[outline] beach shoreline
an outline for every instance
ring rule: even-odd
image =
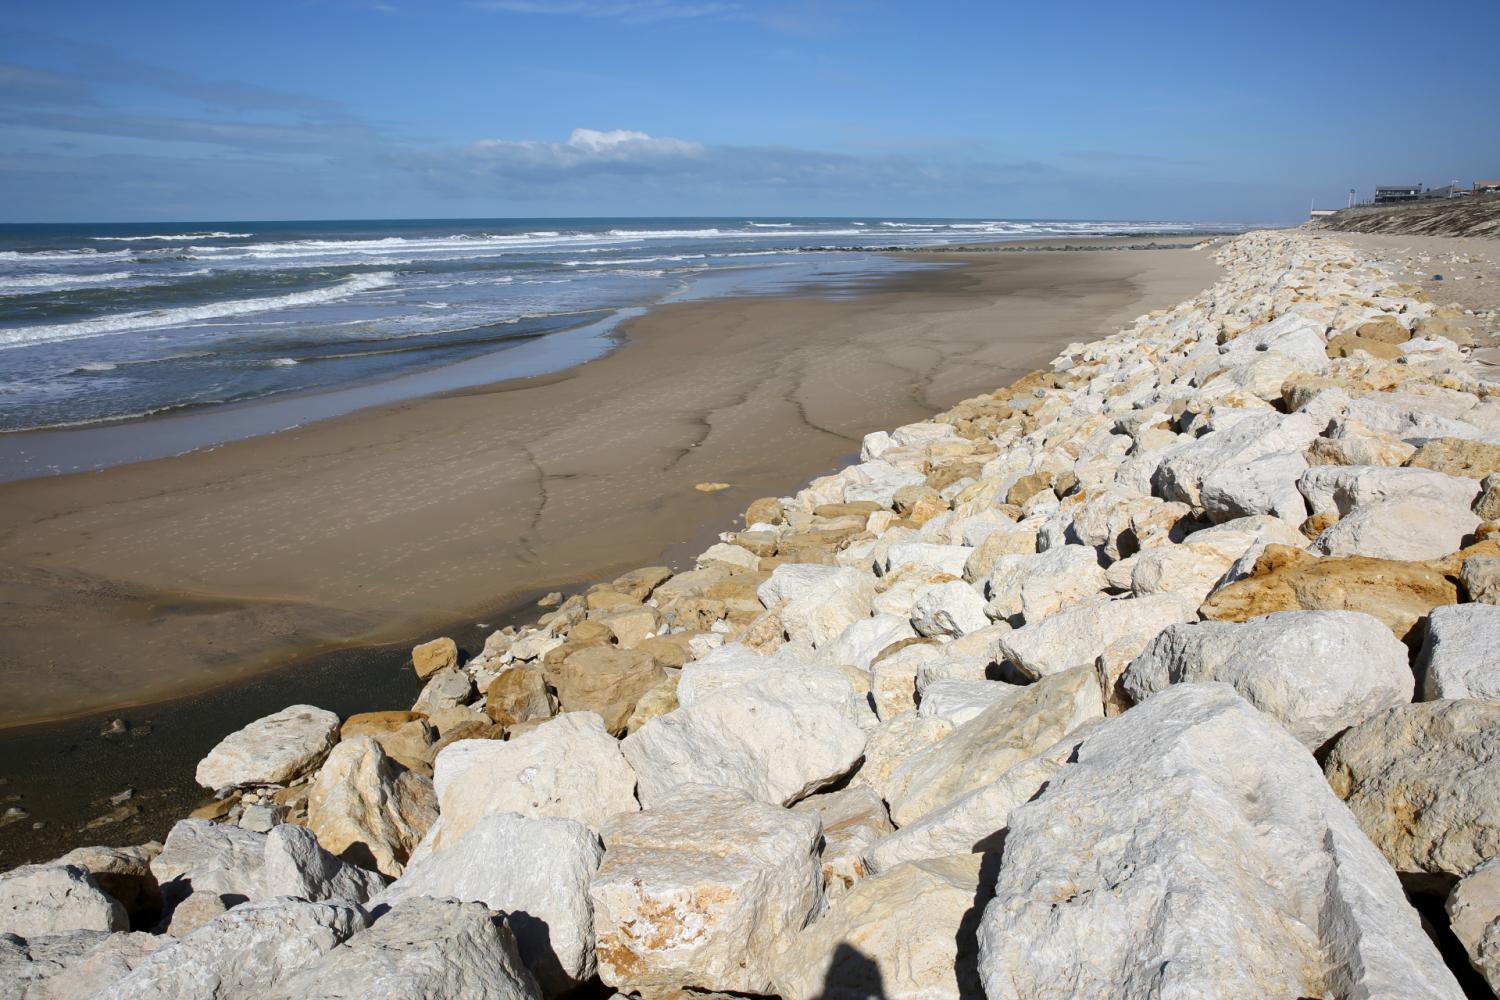
[[[473,616],[519,592],[591,579],[650,561],[684,535],[683,525],[723,526],[755,496],[785,493],[855,450],[863,433],[928,414],[1044,363],[1069,341],[1086,339],[1208,284],[1214,267],[1200,251],[1176,250],[1108,254],[943,255],[950,267],[890,275],[862,294],[833,297],[711,299],[665,305],[619,328],[620,347],[564,372],[395,404],[177,457],[0,486],[0,564],[5,565],[0,728],[78,716],[202,692],[342,645],[394,641]],[[702,480],[731,482],[731,489],[707,496],[691,489]],[[113,667],[101,667],[88,654],[108,642]]]

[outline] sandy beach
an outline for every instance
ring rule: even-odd
[[[619,350],[567,372],[382,408],[176,458],[0,486],[0,723],[9,727],[204,691],[337,646],[405,639],[505,604],[520,594],[679,556],[758,496],[785,493],[855,451],[863,433],[923,416],[1045,363],[1066,342],[1099,336],[1142,311],[1169,304],[1213,280],[1209,255],[1185,249],[1106,253],[942,254],[949,267],[900,274],[857,296],[730,299],[668,305],[626,326]],[[730,482],[731,489],[707,496],[692,489],[700,481]]]

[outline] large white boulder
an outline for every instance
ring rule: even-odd
[[[338,899],[362,904],[385,887],[387,881],[380,874],[344,862],[322,849],[315,834],[305,828],[289,824],[274,826],[265,837],[261,897],[287,896],[317,901]]]
[[[308,705],[294,705],[255,721],[227,736],[198,763],[195,776],[198,784],[211,789],[248,785],[285,784],[317,767],[338,739],[339,717],[334,713]]]
[[[1500,858],[1493,858],[1482,864],[1456,884],[1445,903],[1453,935],[1462,943],[1472,965],[1485,979],[1492,991],[1500,986]]]
[[[1181,544],[1159,546],[1141,552],[1129,561],[1129,587],[1134,596],[1143,597],[1155,594],[1176,594],[1189,604],[1199,605],[1225,576],[1234,561],[1222,558],[1219,553],[1206,546]]]
[[[593,919],[587,888],[604,852],[597,837],[578,821],[556,818],[529,818],[512,812],[482,818],[456,843],[415,863],[373,902],[398,905],[416,896],[479,902],[506,915],[522,958],[548,996],[564,993],[593,976],[595,969]]]
[[[794,811],[816,813],[822,825],[824,844],[821,852],[822,880],[825,895],[831,900],[841,896],[869,872],[863,855],[869,846],[894,830],[886,806],[877,792],[869,784],[852,784],[837,791],[816,794],[795,804]]]
[[[1326,787],[1313,757],[1291,736],[1224,685],[1185,683],[1100,726],[1032,802],[1012,810],[996,889],[979,928],[981,977],[988,1000],[1082,996],[1151,997],[1458,997],[1462,995],[1405,897],[1397,876]]]
[[[1237,622],[1209,621],[1168,626],[1125,671],[1122,687],[1138,703],[1174,684],[1210,681],[1226,682],[1255,707],[1277,719],[1310,750],[1317,750],[1332,737],[1386,709],[1411,702],[1414,686],[1406,649],[1383,623],[1369,614],[1347,611],[1288,611]]]
[[[104,892],[120,901],[132,919],[157,909],[160,902],[160,890],[149,864],[162,850],[161,843],[149,842],[144,844],[121,847],[93,845],[76,848],[50,862],[54,865],[77,865],[89,873]]]
[[[1200,502],[1211,520],[1221,522],[1252,515],[1271,515],[1298,525],[1307,517],[1307,507],[1298,488],[1299,477],[1308,469],[1308,463],[1299,450],[1264,455],[1244,464],[1226,465],[1207,474],[1200,484]]]
[[[121,903],[103,891],[89,872],[77,865],[25,865],[0,874],[0,933],[9,933],[25,938],[79,931],[123,931],[129,928],[128,916]]]
[[[903,566],[916,566],[957,577],[963,576],[968,559],[977,551],[966,546],[913,541],[896,543],[889,546],[881,566],[882,572],[889,574]]]
[[[166,915],[192,894],[256,899],[263,893],[266,835],[201,819],[185,819],[175,824],[169,832],[161,851],[150,863],[150,869],[159,886]]]
[[[1481,520],[1466,507],[1423,499],[1396,499],[1362,505],[1322,532],[1312,544],[1311,550],[1319,554],[1336,556],[1355,555],[1386,559],[1413,561],[1436,559],[1458,550],[1470,542]]]
[[[1422,683],[1422,700],[1465,699],[1500,700],[1500,606],[1484,603],[1437,606],[1428,617],[1424,642],[1417,664]]]
[[[870,845],[862,856],[869,871],[886,871],[904,863],[967,853],[997,852],[1002,848],[1011,810],[1032,799],[1071,756],[1081,742],[1103,722],[1097,718],[1078,727],[1050,747],[1009,767],[997,778],[933,810]]]
[[[854,885],[821,919],[796,935],[776,965],[775,994],[788,1000],[887,998],[894,1000],[956,1000],[981,997],[975,966],[977,951],[972,913],[989,894],[980,888],[980,857],[960,856],[907,864]]]
[[[1479,492],[1479,483],[1471,479],[1452,476],[1426,468],[1394,468],[1379,466],[1319,465],[1307,469],[1300,477],[1298,486],[1313,514],[1332,513],[1342,517],[1359,507],[1390,500],[1426,501],[1447,506],[1469,507]]]
[[[602,719],[595,713],[564,713],[508,741],[460,740],[438,753],[433,776],[441,817],[431,844],[437,851],[458,840],[483,817],[508,812],[529,816],[573,819],[596,831],[614,814],[639,810],[635,795],[636,775],[621,753],[620,743],[605,731]]]
[[[391,908],[369,929],[357,934],[283,982],[262,1000],[375,1000],[379,998],[463,998],[467,1000],[536,1000],[542,995],[517,954],[516,945],[503,919],[482,904],[413,896]]]
[[[369,917],[358,906],[345,902],[314,902],[280,898],[243,903],[189,934],[157,949],[130,973],[99,995],[98,1000],[178,1000],[185,997],[210,997],[219,1000],[259,1000],[266,992],[367,926]]]
[[[620,747],[637,777],[640,800],[648,809],[683,786],[696,784],[735,789],[765,802],[787,805],[847,774],[860,759],[867,737],[855,718],[853,685],[834,670],[794,671],[774,669],[755,680],[717,691],[689,705],[651,720],[624,740]]]
[[[1093,667],[1082,667],[1046,677],[979,714],[929,749],[920,751],[896,768],[885,783],[885,792],[894,822],[902,828],[927,813],[998,778],[1012,766],[1045,750],[1080,724],[1103,715],[1102,696]]]
[[[766,656],[757,653],[740,642],[722,644],[701,658],[683,664],[676,688],[678,706],[691,708],[717,693],[761,684],[772,673],[793,674],[807,681],[808,690],[827,699],[828,703],[862,727],[873,725],[872,711],[862,691],[856,690],[842,666],[831,666],[832,659],[804,646],[785,644]]]
[[[1482,862],[1500,854],[1500,701],[1451,700],[1417,703],[1388,710],[1349,730],[1335,743],[1324,764],[1328,782],[1349,807],[1368,836],[1402,874],[1446,889],[1450,880],[1467,874]]]
[[[908,617],[890,614],[877,614],[851,623],[837,639],[820,650],[830,663],[851,665],[868,670],[873,659],[891,644],[916,636]]]
[[[867,785],[883,798],[887,798],[886,790],[891,774],[904,762],[947,737],[956,727],[945,719],[922,716],[915,710],[898,714],[881,721],[878,726],[869,732],[862,763],[850,783]]]
[[[1266,455],[1284,452],[1300,452],[1317,437],[1321,429],[1307,414],[1282,415],[1274,411],[1242,418],[1226,428],[1212,431],[1175,449],[1167,455],[1158,467],[1153,478],[1153,487],[1158,496],[1196,506],[1201,505],[1200,491],[1205,477],[1226,466],[1244,465]]]
[[[989,597],[988,614],[995,619],[1008,619],[1019,616],[1027,622],[1035,622],[1064,609],[1098,598],[1108,583],[1097,552],[1092,546],[1064,544],[1039,553],[1002,556],[996,559],[985,583],[985,591]]]
[[[1302,370],[1314,372],[1326,369],[1329,365],[1326,347],[1325,325],[1299,313],[1286,313],[1271,321],[1243,332],[1219,349],[1226,363],[1244,362],[1266,352],[1277,353],[1297,362]]]
[[[789,639],[819,646],[835,641],[852,623],[870,616],[874,592],[874,578],[868,573],[849,567],[796,564],[784,564],[777,567],[770,578],[760,585],[756,593],[767,608],[779,607],[779,616]]]
[[[986,613],[986,602],[973,586],[961,581],[956,580],[926,585],[917,589],[911,612],[910,624],[917,633],[929,637],[958,637],[985,628],[992,623]]]
[[[156,948],[173,939],[144,933],[113,933],[102,931],[81,931],[27,938],[0,931],[0,996],[17,1000],[70,1000],[81,997],[94,997],[113,983],[127,975]]]
[[[842,497],[846,502],[871,501],[890,508],[897,490],[904,486],[919,485],[925,481],[925,476],[920,472],[901,468],[880,459],[874,459],[844,471],[851,473],[856,480],[844,488]]]
[[[956,726],[960,726],[995,704],[1015,696],[1026,689],[1022,686],[991,680],[934,680],[924,685],[920,673],[918,680],[921,693],[919,714],[944,719]]]
[[[820,913],[823,903],[819,860],[820,824],[816,813],[789,811],[721,788],[691,788],[641,813],[621,815],[601,832],[608,850],[591,884],[599,973],[604,983],[620,992],[652,996],[683,990],[770,993],[777,959],[795,934]]]
[[[308,795],[308,824],[323,848],[345,860],[375,869],[392,878],[399,875],[410,855],[435,821],[437,804],[431,781],[422,775],[405,769],[388,758],[378,742],[368,736],[355,736],[338,744],[311,783]]]
[[[1026,677],[1042,677],[1085,664],[1091,664],[1108,649],[1130,647],[1138,652],[1170,624],[1195,620],[1197,605],[1186,598],[1170,592],[1135,598],[1108,600],[1072,608],[998,637],[998,650],[1001,656]]]

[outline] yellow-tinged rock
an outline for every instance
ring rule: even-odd
[[[1444,561],[1412,562],[1353,556],[1319,558],[1286,545],[1268,545],[1249,576],[1212,593],[1198,611],[1205,618],[1241,622],[1260,615],[1293,610],[1346,610],[1370,613],[1389,627],[1398,638],[1404,638],[1434,606],[1456,603],[1460,600],[1456,578],[1461,562],[1450,569]]]
[[[458,652],[456,644],[452,638],[443,637],[415,646],[412,651],[412,662],[418,677],[424,679],[444,668],[458,666]]]

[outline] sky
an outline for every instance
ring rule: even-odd
[[[1500,3],[1195,2],[1191,3],[741,0],[189,0],[10,0],[0,7],[0,222],[659,216],[883,216],[1289,222],[1383,184],[1500,178]]]

